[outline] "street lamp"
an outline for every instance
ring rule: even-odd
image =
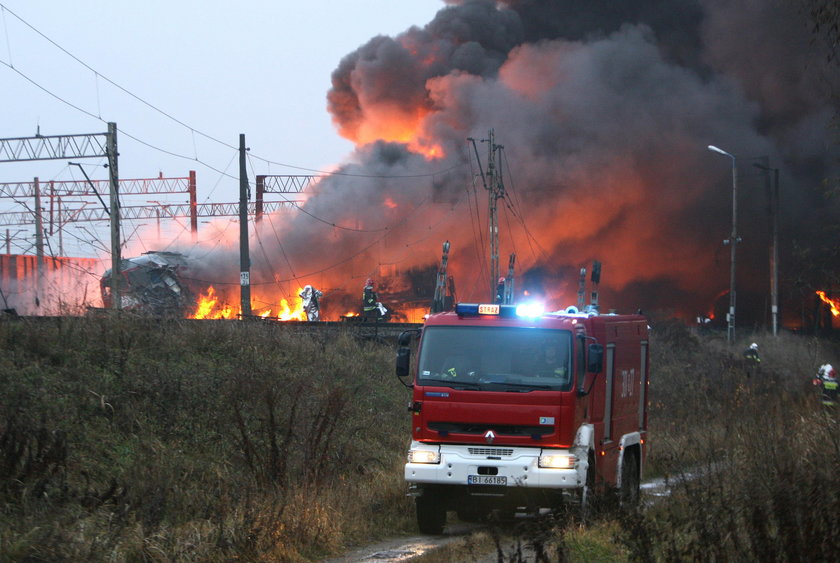
[[[727,314],[727,343],[732,344],[734,336],[736,297],[736,250],[737,244],[740,240],[737,235],[737,174],[736,157],[732,154],[712,145],[708,145],[708,150],[724,155],[732,159],[732,230],[729,240],[724,240],[724,245],[729,244],[731,251],[730,280],[729,310]]]

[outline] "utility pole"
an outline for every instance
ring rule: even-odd
[[[585,297],[586,275],[586,267],[581,267],[579,275],[579,283],[577,297],[577,306],[578,312],[583,312],[585,305]]]
[[[117,132],[116,122],[108,122],[108,131],[103,133],[49,136],[42,136],[39,130],[34,137],[0,138],[0,162],[9,162],[82,158],[94,158],[107,157],[109,170],[110,200],[111,253],[112,257],[111,280],[111,289],[114,309],[121,309],[121,297],[119,288],[121,279],[121,256]],[[41,236],[39,227],[37,236]]]
[[[121,276],[121,252],[120,229],[119,188],[117,137],[117,130],[116,123],[109,121],[106,139],[106,154],[108,159],[110,190],[110,220],[111,252],[112,256],[111,283],[112,307],[118,311],[122,308],[120,288]]]
[[[501,152],[504,146],[495,144],[494,130],[490,129],[487,139],[481,140],[488,143],[488,163],[486,175],[481,167],[480,158],[473,138],[468,138],[473,144],[481,173],[483,184],[489,195],[488,202],[489,240],[490,246],[490,290],[491,299],[495,302],[500,271],[499,264],[499,250],[497,204],[497,200],[505,197],[505,190],[500,166],[497,174],[495,160],[497,151]]]
[[[40,305],[40,299],[42,295],[42,289],[44,269],[43,227],[43,221],[41,207],[40,186],[38,177],[34,177],[34,184],[35,227],[36,263],[37,264],[36,291],[35,301],[36,307]]]
[[[514,269],[516,256],[515,253],[511,253],[509,257],[509,263],[508,272],[505,280],[504,289],[504,296],[503,303],[508,304],[513,304],[514,292],[515,292],[514,281]]]
[[[437,276],[434,296],[430,313],[436,313],[446,311],[447,263],[448,265],[448,255],[450,248],[450,243],[448,240],[443,243],[441,264]]]
[[[770,264],[771,272],[770,281],[771,303],[772,332],[773,336],[778,336],[778,266],[779,262],[778,227],[779,206],[780,202],[779,197],[779,169],[769,167],[769,157],[762,158],[766,164],[753,163],[753,166],[765,171],[765,173],[773,172],[773,187],[768,189],[771,220],[771,235]],[[769,175],[766,175],[769,180]]]
[[[591,280],[592,286],[589,310],[598,314],[600,308],[599,303],[599,296],[598,287],[600,282],[601,272],[601,262],[596,260],[592,264]]]
[[[240,275],[241,297],[241,318],[245,319],[252,315],[251,306],[250,283],[250,262],[248,238],[249,234],[248,221],[248,210],[249,190],[246,163],[246,157],[245,134],[240,134],[239,158],[240,170],[240,202],[239,211],[240,233]]]

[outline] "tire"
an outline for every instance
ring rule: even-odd
[[[424,494],[416,498],[416,511],[418,526],[421,533],[431,535],[442,535],[446,519],[446,511],[444,507],[436,496],[425,491]]]
[[[638,505],[640,497],[640,470],[637,451],[627,451],[622,466],[621,477],[620,500],[621,506],[625,508],[632,508]]]
[[[596,462],[594,452],[590,450],[588,454],[588,465],[586,477],[583,487],[578,491],[579,511],[579,516],[582,522],[586,523],[593,511],[595,488]]]

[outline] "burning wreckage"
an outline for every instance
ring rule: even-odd
[[[227,291],[220,293],[206,281],[208,277],[202,266],[180,252],[152,251],[133,258],[123,259],[121,263],[121,278],[119,287],[122,309],[154,316],[170,316],[201,319],[230,319],[239,317],[238,298]],[[308,285],[292,295],[293,303],[274,295],[263,295],[261,301],[273,304],[272,308],[254,312],[253,316],[284,321],[310,321],[325,320],[320,304],[322,292]],[[392,320],[405,321],[405,314],[394,311],[377,301],[377,314],[375,319],[370,319],[363,315],[360,298],[331,291],[330,301],[332,306],[351,311],[340,315],[331,315],[337,319],[357,321],[372,320],[387,321]],[[103,275],[99,283],[104,308],[110,308],[114,305],[111,283],[112,270],[108,269]],[[389,292],[389,296],[399,299],[405,296]],[[313,310],[313,295],[316,303]]]
[[[185,316],[193,311],[197,304],[198,289],[191,286],[187,275],[190,265],[187,257],[179,252],[146,252],[138,257],[121,260],[122,277],[119,288],[123,309],[157,315],[172,315]],[[107,269],[101,278],[100,287],[104,307],[109,308],[113,306],[111,283],[112,269]]]

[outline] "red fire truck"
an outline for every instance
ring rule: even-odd
[[[420,531],[431,534],[442,533],[448,510],[454,510],[462,520],[474,520],[498,509],[507,514],[557,507],[568,501],[585,507],[595,491],[615,491],[625,503],[638,501],[640,477],[645,458],[649,372],[648,323],[642,315],[579,313],[576,308],[546,314],[524,305],[458,304],[454,311],[429,315],[419,334],[411,404],[412,437],[404,476],[415,499]],[[411,332],[401,334],[396,363],[397,376],[408,377],[411,371]]]

